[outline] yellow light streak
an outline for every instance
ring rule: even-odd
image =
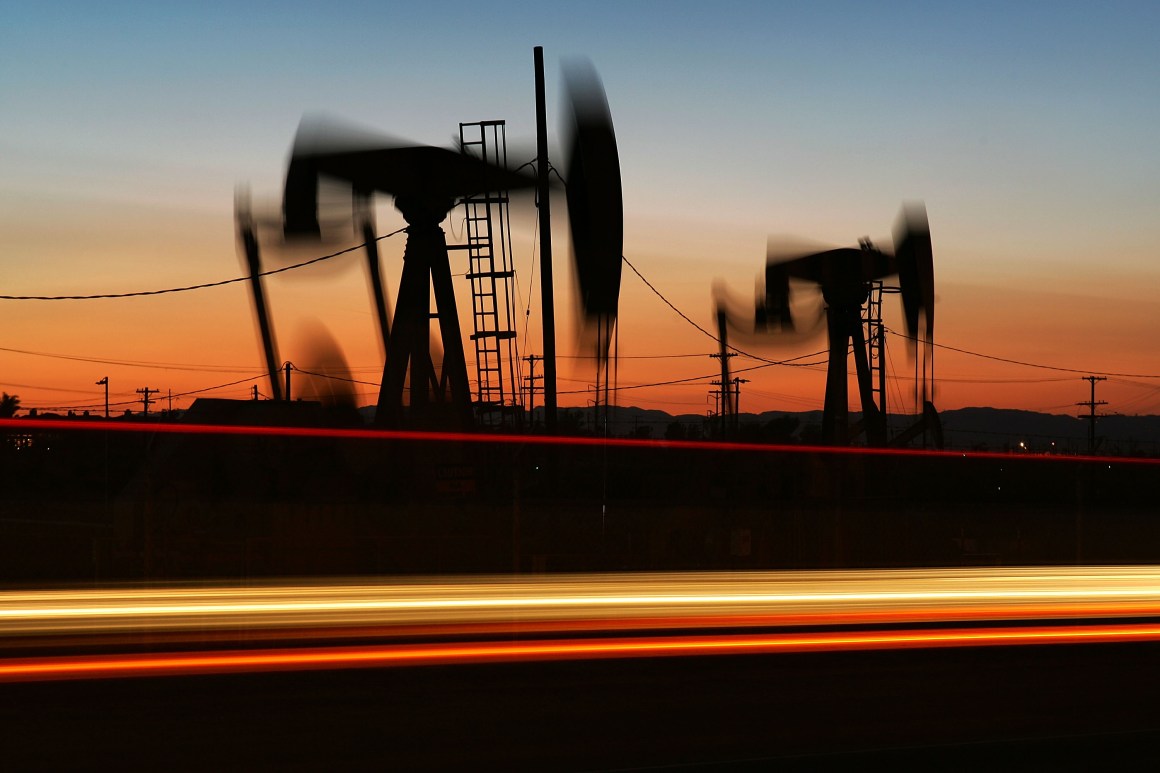
[[[28,636],[61,636],[123,632],[391,628],[497,624],[527,630],[548,622],[592,630],[625,628],[625,622],[644,627],[724,627],[748,625],[843,624],[931,621],[1050,619],[1160,616],[1160,569],[1153,567],[1004,568],[734,573],[691,573],[484,577],[456,579],[347,579],[314,584],[215,585],[0,592],[0,642]]]

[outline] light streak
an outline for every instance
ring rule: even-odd
[[[34,419],[14,419],[3,419],[0,429],[27,432],[55,432],[68,431],[148,433],[182,435],[255,436],[351,440],[404,441],[411,442],[652,449],[779,454],[807,454],[831,456],[898,457],[908,458],[996,460],[1015,463],[1041,462],[1066,464],[1093,463],[1139,466],[1160,466],[1160,458],[1075,456],[969,451],[943,451],[918,449],[783,445],[697,440],[676,441],[605,437],[578,437],[451,432],[432,432],[359,428],[342,428],[131,422],[98,420]]]
[[[352,579],[316,584],[206,585],[0,592],[0,647],[12,654],[88,650],[123,653],[53,658],[35,657],[0,659],[0,679],[87,678],[85,674],[166,673],[173,669],[321,668],[359,664],[398,665],[530,657],[629,657],[849,649],[1152,640],[1160,636],[1160,567],[1045,567],[911,570],[569,575],[390,580]],[[158,646],[211,646],[209,653],[140,654]],[[211,648],[267,645],[274,640],[302,645],[269,652],[252,649],[228,653]],[[507,639],[450,645],[447,639]],[[587,640],[559,640],[560,635],[590,634]],[[337,645],[354,640],[375,644],[352,648]]]
[[[1134,642],[1160,641],[1160,625],[1156,624],[999,628],[712,636],[554,640],[519,643],[499,642],[311,648],[193,653],[165,653],[130,656],[116,655],[11,659],[0,663],[0,682],[141,677],[269,671],[404,667],[512,662],[853,651],[928,648]]]
[[[671,619],[687,626],[708,619],[715,625],[822,623],[846,624],[855,619],[902,622],[926,620],[1060,618],[1083,616],[1147,617],[1160,614],[1160,569],[1149,567],[952,569],[869,571],[633,574],[481,577],[460,580],[351,580],[312,585],[198,586],[0,592],[0,639],[15,635],[127,630],[201,630],[218,627],[275,628],[501,623],[528,626],[548,621]]]

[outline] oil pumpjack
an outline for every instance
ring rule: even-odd
[[[774,334],[795,332],[795,321],[790,309],[791,279],[812,283],[820,288],[825,305],[826,328],[828,333],[828,361],[822,430],[824,442],[830,445],[848,445],[853,436],[848,414],[848,358],[853,355],[862,412],[862,424],[869,446],[888,446],[885,408],[875,402],[864,309],[875,283],[897,275],[909,341],[929,347],[933,341],[934,321],[933,254],[925,209],[920,206],[905,207],[895,232],[895,253],[884,252],[865,239],[857,247],[841,248],[789,257],[769,253],[765,271],[765,295],[757,302],[754,331]],[[903,432],[894,442],[908,441],[918,434],[930,432],[936,446],[941,446],[941,431],[928,388],[925,351],[921,388],[922,414],[916,425]],[[740,326],[725,313],[729,326]],[[879,368],[883,365],[879,350]]]
[[[355,201],[365,202],[375,193],[389,193],[408,224],[403,271],[387,340],[383,377],[377,404],[376,425],[389,428],[453,428],[466,430],[475,425],[472,401],[445,235],[440,224],[461,199],[494,191],[515,191],[535,187],[537,179],[466,153],[439,147],[356,140],[338,126],[298,133],[286,175],[283,204],[284,232],[287,238],[319,238],[319,182],[324,178],[351,186]],[[595,329],[597,366],[604,369],[617,316],[623,234],[623,208],[615,138],[603,90],[593,70],[575,68],[566,80],[571,116],[566,191],[581,309]],[[430,319],[436,317],[443,352],[442,379],[436,379],[430,353]],[[427,385],[445,380],[448,388],[447,406],[431,405]],[[410,396],[406,399],[408,366],[410,370]],[[547,159],[540,157],[539,164],[546,169]],[[435,310],[429,304],[433,292]]]
[[[534,179],[452,150],[430,146],[384,146],[334,150],[337,132],[317,143],[298,137],[287,173],[284,200],[285,229],[287,236],[319,236],[318,187],[321,176],[348,182],[357,196],[364,199],[376,192],[389,193],[408,224],[403,270],[386,348],[387,354],[377,406],[377,423],[383,427],[401,428],[408,366],[411,378],[409,425],[431,424],[432,412],[427,409],[427,387],[434,369],[430,355],[430,319],[437,316],[440,342],[444,352],[443,371],[449,384],[450,424],[465,430],[473,425],[470,389],[445,237],[441,224],[460,198],[488,190],[531,188]],[[429,303],[433,292],[435,301],[434,315]]]

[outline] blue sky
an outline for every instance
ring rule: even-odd
[[[397,4],[387,3],[165,4],[8,4],[0,39],[0,235],[9,292],[111,291],[220,278],[238,272],[232,229],[233,187],[247,182],[259,197],[275,194],[295,127],[304,112],[323,111],[424,143],[447,144],[460,121],[505,118],[512,138],[530,140],[533,133],[531,48],[546,47],[551,119],[559,115],[559,61],[566,56],[589,56],[603,77],[617,130],[626,198],[626,254],[676,302],[704,324],[710,316],[709,285],[720,277],[741,296],[750,293],[771,232],[829,244],[849,244],[865,234],[885,243],[902,200],[923,199],[930,213],[944,318],[940,339],[955,346],[1073,367],[1160,373],[1142,353],[1155,335],[1160,159],[1154,136],[1160,123],[1160,6],[1153,3],[771,3]],[[169,361],[166,347],[191,348],[186,323],[192,310],[215,308],[223,329],[248,328],[245,294],[222,292],[214,298],[123,310],[113,306],[37,310],[10,302],[0,308],[30,349],[53,352],[98,351],[118,358]],[[626,279],[622,346],[697,352],[710,343]],[[349,316],[349,292],[366,293],[354,272],[320,289],[289,281],[274,304],[288,329],[296,324],[289,309],[309,306],[339,329],[363,322]],[[1026,408],[1064,405],[1068,393],[1039,398],[979,387],[978,402],[1021,401]],[[222,345],[221,357],[234,364],[256,359],[252,333]],[[349,359],[374,362],[373,335],[350,336]],[[142,313],[154,320],[137,356],[127,345]],[[821,388],[797,382],[767,388],[768,394],[816,392]],[[41,366],[18,358],[0,360],[4,374]],[[976,395],[947,389],[947,401],[969,403]],[[949,361],[952,371],[969,372],[978,363]],[[43,373],[45,382],[71,377],[57,368]]]

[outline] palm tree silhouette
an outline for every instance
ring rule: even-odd
[[[20,398],[16,395],[10,395],[4,392],[0,398],[0,418],[10,418],[15,415],[20,406]]]

